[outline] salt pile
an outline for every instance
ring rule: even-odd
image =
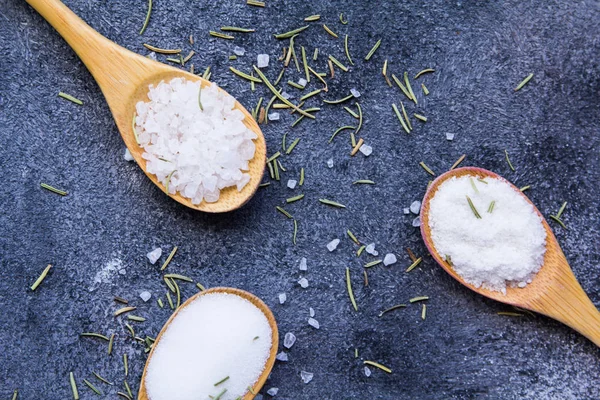
[[[529,202],[503,179],[486,178],[484,184],[473,177],[464,176],[459,178],[452,178],[442,183],[430,202],[429,225],[434,246],[442,257],[449,256],[455,271],[467,282],[476,286],[506,293],[506,285],[524,287],[542,266],[545,251],[546,237],[541,218]],[[466,195],[470,198],[480,218],[475,215],[475,211],[470,207]]]
[[[219,398],[223,400],[231,400],[244,395],[257,380],[262,372],[269,356],[272,343],[271,330],[268,320],[261,310],[248,301],[239,296],[225,293],[209,293],[199,297],[186,307],[182,309],[158,342],[148,365],[145,383],[149,400],[188,400],[205,399],[218,396],[224,389],[228,390]],[[229,378],[215,387],[215,383],[222,381],[225,377]]]
[[[250,174],[242,172],[248,170],[248,163],[254,157],[255,147],[253,141],[258,136],[244,125],[244,113],[234,108],[235,99],[219,89],[216,84],[204,87],[200,94],[200,82],[189,81],[182,78],[176,78],[167,83],[163,81],[156,86],[150,85],[148,94],[149,102],[140,101],[136,105],[135,128],[139,145],[145,150],[142,156],[147,162],[146,167],[148,173],[156,175],[171,195],[178,192],[183,196],[190,199],[194,205],[203,202],[215,202],[219,199],[221,190],[234,185],[239,192],[250,180]]]

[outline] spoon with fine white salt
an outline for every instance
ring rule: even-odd
[[[200,292],[190,298],[174,311],[157,336],[144,368],[138,395],[138,400],[156,400],[212,398],[220,398],[252,400],[266,382],[275,362],[279,341],[277,324],[271,311],[259,298],[245,291],[233,288],[217,287]]]
[[[424,241],[430,253],[442,268],[458,281],[470,289],[489,298],[521,308],[537,312],[557,320],[576,330],[600,347],[600,313],[585,293],[575,277],[549,225],[537,208],[519,189],[491,171],[473,167],[466,167],[452,170],[441,175],[430,185],[423,199],[421,211],[421,233]],[[523,287],[506,287],[506,294],[476,286],[468,282],[456,271],[448,260],[438,252],[434,244],[430,222],[431,202],[443,183],[451,179],[460,177],[472,177],[476,181],[480,179],[498,179],[506,182],[531,205],[540,218],[546,234],[546,247],[541,268],[533,277],[530,283]],[[485,218],[484,210],[480,213]]]
[[[117,126],[126,145],[135,160],[151,181],[163,190],[167,191],[154,174],[148,173],[146,160],[142,156],[144,149],[137,142],[132,123],[136,110],[136,104],[140,101],[148,101],[148,85],[177,78],[200,82],[202,88],[209,86],[210,82],[196,75],[152,60],[130,51],[114,43],[98,33],[58,0],[26,0],[38,13],[50,23],[75,51],[95,78],[103,93],[112,113]],[[263,134],[252,116],[237,100],[234,107],[244,114],[243,124],[258,136],[254,141],[256,150],[248,165],[249,182],[239,191],[233,186],[222,189],[218,201],[211,203],[203,201],[199,204],[193,204],[192,200],[177,193],[168,195],[181,204],[200,211],[215,213],[231,211],[244,205],[255,193],[263,176],[266,158],[266,146]]]

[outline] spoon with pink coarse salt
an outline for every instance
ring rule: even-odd
[[[224,91],[197,75],[158,62],[125,49],[99,34],[58,0],[26,0],[38,13],[50,23],[75,51],[89,70],[102,90],[123,139],[133,158],[151,180],[177,202],[194,209],[212,213],[227,212],[241,207],[254,195],[262,178],[265,166],[266,147],[264,136],[251,114],[238,102]],[[158,134],[152,130],[160,121],[147,121],[146,112],[140,116],[140,110],[144,111],[154,102],[161,100],[173,103],[179,99],[166,99],[160,94],[177,88],[187,89],[188,104],[174,103],[174,107],[182,108],[190,104],[188,119],[171,115],[171,124],[163,122],[160,128],[168,126],[186,127],[189,139],[174,147],[172,139],[181,137],[182,131],[169,132],[170,136],[157,139]],[[209,96],[222,100],[222,104],[227,106],[226,115],[217,121],[206,119],[221,113]],[[212,123],[220,128],[219,132],[215,129],[210,137],[204,134]],[[202,118],[199,128],[188,128],[194,121],[194,117]],[[202,101],[209,105],[204,114],[197,110]],[[191,86],[195,87],[193,99],[196,108],[191,106]],[[244,149],[237,141],[240,135],[244,136]],[[172,151],[168,159],[160,153],[167,150]],[[157,93],[153,97],[150,85],[156,86]],[[159,145],[159,154],[148,154]],[[228,173],[220,175],[224,166],[228,166]],[[227,122],[235,120],[235,129]],[[204,163],[201,173],[198,163]],[[158,104],[158,108],[164,109],[164,104]],[[179,54],[178,49],[169,51]],[[205,150],[212,146],[211,152]],[[234,148],[236,157],[232,157]],[[239,136],[231,138],[234,133]]]
[[[274,365],[279,341],[277,325],[271,310],[257,297],[241,289],[218,287],[203,291],[193,296],[176,309],[159,333],[149,355],[142,375],[138,396],[138,400],[155,400],[235,399],[250,400],[254,398],[266,381]]]
[[[470,289],[489,298],[551,317],[569,326],[600,347],[600,313],[585,293],[576,279],[548,223],[529,199],[516,187],[497,174],[481,168],[467,167],[452,170],[441,175],[430,185],[423,199],[421,211],[421,233],[426,246],[433,257],[451,276]],[[514,254],[516,249],[521,249],[523,254]],[[513,204],[507,204],[511,198]]]

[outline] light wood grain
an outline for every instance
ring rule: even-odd
[[[429,221],[430,200],[434,197],[440,185],[445,181],[453,177],[470,176],[505,179],[494,173],[484,169],[472,167],[465,167],[452,170],[438,177],[429,187],[422,202],[421,215],[421,233],[424,241],[433,258],[453,277],[468,288],[489,298],[512,305],[540,313],[555,319],[569,326],[588,338],[600,347],[600,314],[583,290],[574,275],[549,225],[537,208],[518,188],[508,182],[514,190],[525,197],[542,219],[543,226],[547,234],[546,243],[546,251],[542,267],[530,284],[523,288],[515,288],[507,287],[506,295],[499,292],[476,287],[466,282],[445,262],[443,258],[436,250],[432,242]]]
[[[148,356],[141,380],[137,400],[150,400],[146,391],[145,383],[148,366],[151,361],[155,349],[159,343],[164,333],[177,315],[182,310],[190,304],[200,296],[213,293],[225,293],[239,296],[249,301],[263,312],[269,323],[272,333],[272,342],[269,357],[263,371],[258,379],[252,387],[252,391],[247,393],[242,400],[252,400],[259,392],[266,381],[274,365],[278,348],[279,338],[277,325],[274,317],[271,311],[268,307],[262,300],[250,293],[240,289],[224,287],[216,287],[198,293],[191,297],[176,310],[165,324],[158,335],[152,350]]]
[[[136,142],[132,128],[132,120],[135,110],[135,104],[141,100],[148,101],[147,93],[149,84],[180,77],[195,81],[200,81],[203,88],[210,83],[198,76],[152,60],[130,51],[105,38],[94,30],[58,0],[25,0],[52,25],[74,50],[89,70],[102,90],[123,139],[135,160],[150,179],[154,183],[164,192],[165,188],[155,176],[146,172],[146,161],[141,157],[143,150]],[[169,196],[180,203],[191,208],[206,212],[216,213],[230,211],[242,206],[254,195],[263,176],[266,160],[266,144],[263,134],[252,116],[237,100],[234,106],[245,114],[244,124],[259,136],[255,141],[256,149],[254,157],[249,164],[250,181],[239,193],[235,187],[223,189],[219,200],[214,203],[203,202],[198,205],[192,204],[190,200],[178,194]]]

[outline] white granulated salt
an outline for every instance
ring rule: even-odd
[[[268,114],[268,120],[271,121],[276,121],[280,119],[280,113],[276,112],[273,112]]]
[[[371,243],[367,245],[365,249],[366,252],[371,255],[376,256],[379,254],[378,251],[375,250],[375,243]]]
[[[420,227],[421,223],[420,216],[418,216],[414,218],[412,222],[412,226],[415,227]]]
[[[287,187],[291,189],[294,189],[296,187],[297,183],[297,181],[292,179],[289,179],[287,183]]]
[[[162,254],[162,250],[160,247],[153,250],[146,255],[149,260],[151,264],[155,264]]]
[[[134,159],[131,153],[128,148],[126,148],[123,156],[126,161],[133,161]]]
[[[140,294],[140,298],[145,302],[147,302],[151,297],[151,293],[148,291],[142,291]]]
[[[308,83],[306,79],[302,78],[300,78],[297,83],[299,83],[297,84],[303,87],[305,87],[307,83]]]
[[[239,192],[250,180],[250,175],[243,171],[248,171],[250,160],[254,157],[255,145],[253,141],[258,136],[244,125],[244,114],[235,107],[235,99],[213,84],[200,90],[200,83],[179,78],[167,82],[162,81],[157,86],[149,85],[148,102],[139,101],[136,105],[135,127],[140,146],[145,150],[142,156],[147,162],[146,167],[147,172],[155,175],[171,194],[178,192],[183,196],[190,199],[194,205],[203,202],[215,202],[219,199],[221,190],[234,185]],[[202,108],[198,105],[200,96]]]
[[[410,209],[408,208],[403,208],[403,214],[407,215],[410,214]]]
[[[429,219],[432,240],[435,248],[442,257],[449,256],[456,272],[467,282],[476,286],[506,293],[506,285],[524,287],[541,268],[546,248],[546,234],[542,224],[542,220],[533,207],[523,196],[503,179],[486,178],[484,184],[473,177],[464,176],[452,178],[442,183],[430,202]],[[465,196],[470,198],[481,218],[476,217]],[[492,201],[495,202],[492,212],[488,212]]]
[[[448,141],[452,141],[454,139],[455,135],[454,133],[446,133],[446,138]]]
[[[304,289],[308,288],[309,284],[309,283],[307,279],[303,277],[304,278],[299,279],[298,284]]]
[[[299,270],[303,271],[307,271],[307,259],[304,257],[302,257],[299,264]]]
[[[327,160],[327,164],[328,168],[333,168],[334,164],[334,162],[333,158],[331,158]]]
[[[267,394],[268,394],[273,397],[277,395],[279,389],[276,387],[272,387],[274,388],[271,388],[267,390]]]
[[[287,298],[287,297],[286,293],[280,293],[278,296],[278,297],[280,304],[284,304],[286,302]]]
[[[413,201],[410,206],[410,211],[414,214],[419,214],[421,206],[421,202],[419,201]]]
[[[315,319],[311,317],[311,318],[308,319],[308,324],[314,328],[319,330],[320,326],[319,322]]]
[[[269,63],[269,55],[267,54],[259,54],[257,57],[257,67],[259,68],[263,68],[268,67]]]
[[[289,361],[289,358],[287,353],[283,351],[282,351],[276,355],[276,360],[283,362],[285,362]]]
[[[352,95],[356,98],[358,98],[362,95],[361,94],[357,89],[353,88],[350,91]]]
[[[313,379],[314,375],[313,373],[304,371],[301,371],[300,375],[302,380],[305,384],[307,384]]]
[[[289,332],[287,332],[284,337],[284,347],[288,348],[289,349],[294,345],[296,341],[296,337],[293,333]]]
[[[371,155],[373,151],[372,147],[366,144],[363,144],[359,149],[359,150],[363,155],[367,156]]]
[[[244,56],[245,52],[245,49],[243,47],[235,46],[233,51],[235,55],[240,56]]]
[[[199,297],[179,312],[156,345],[148,365],[145,383],[149,400],[187,400],[206,399],[217,396],[223,389],[228,389],[220,399],[231,400],[244,395],[257,380],[262,372],[269,356],[272,343],[270,324],[263,312],[246,299],[236,295],[224,293],[209,293]],[[228,377],[230,378],[216,387],[214,384]]]
[[[333,252],[338,246],[340,242],[340,239],[334,239],[326,245],[327,249],[331,252]]]
[[[395,264],[397,262],[397,258],[393,253],[389,253],[385,255],[383,262],[384,266],[387,266]]]

